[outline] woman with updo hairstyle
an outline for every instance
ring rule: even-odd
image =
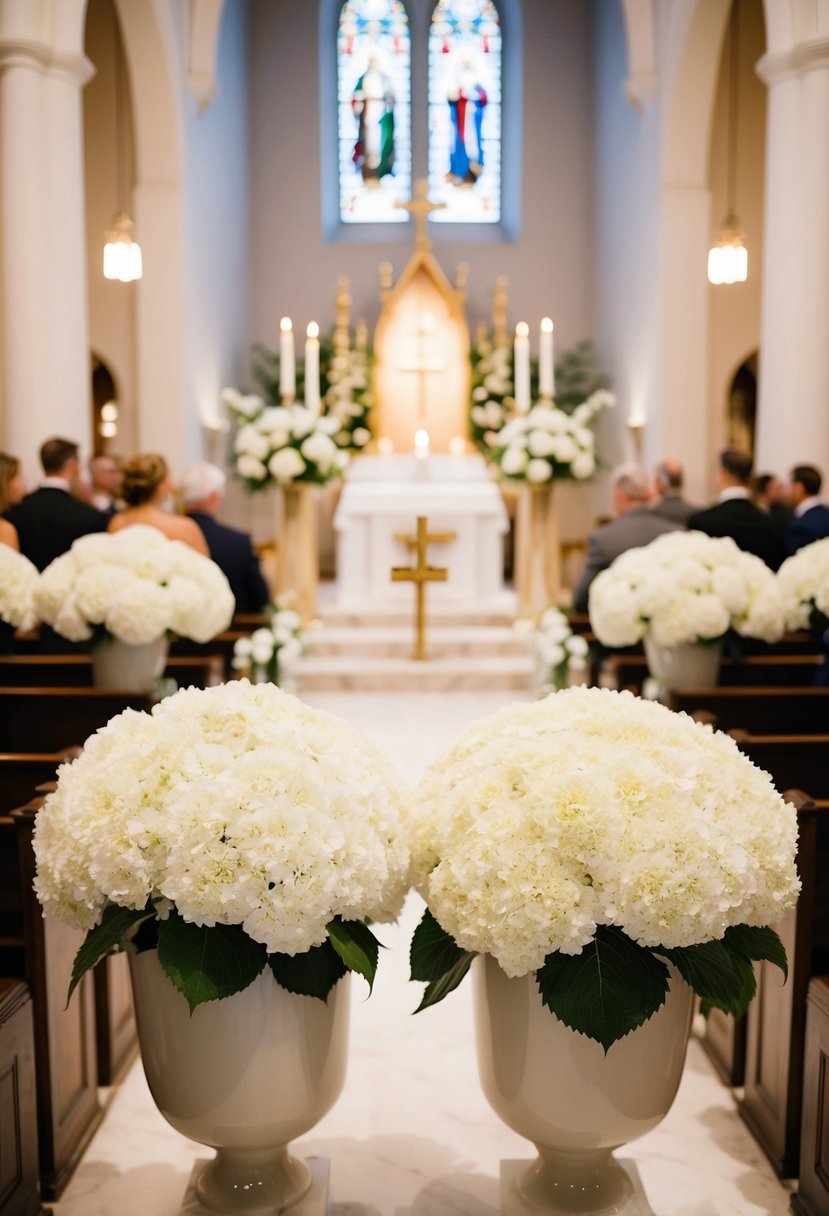
[[[166,460],[159,454],[143,454],[135,457],[123,466],[123,480],[120,493],[126,507],[111,518],[107,531],[114,532],[136,524],[154,527],[170,539],[182,541],[209,558],[209,550],[203,534],[195,521],[185,517],[171,514],[167,508],[172,496],[172,485]]]

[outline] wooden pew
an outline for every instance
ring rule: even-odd
[[[220,655],[224,661],[225,667],[224,671],[225,679],[231,679],[234,673],[231,664],[235,642],[241,638],[248,638],[252,630],[248,629],[231,629],[219,634],[208,643],[198,643],[186,638],[176,638],[171,641],[169,651],[171,659],[189,656],[201,656],[207,653]]]
[[[825,1131],[829,1124],[829,1088],[826,1084],[827,1064],[829,1060],[829,976],[824,975],[811,980],[807,1000],[806,1035],[801,1148],[798,1191],[791,1198],[791,1211],[797,1216],[824,1216],[829,1210],[829,1143]]]
[[[154,701],[150,696],[98,688],[23,687],[0,689],[0,752],[40,752],[55,751],[71,745],[82,745],[89,736],[126,708],[145,710],[151,708]]]
[[[2,1132],[0,1159],[0,1215],[5,1216],[33,1216],[40,1211],[35,1065],[31,999],[27,985],[18,979],[0,978],[0,1128]]]
[[[90,655],[67,655],[21,654],[0,656],[0,687],[8,686],[92,687],[92,660]],[[165,668],[163,677],[175,680],[179,687],[212,687],[224,681],[224,657],[218,654],[171,657]]]
[[[762,687],[721,687],[693,690],[676,689],[669,693],[666,702],[671,708],[691,714],[703,709],[711,715],[719,729],[726,731],[741,729],[756,734],[812,734],[829,733],[829,688]]]
[[[735,729],[729,732],[740,748],[757,766],[770,774],[778,790],[782,792],[794,788],[808,789],[813,796],[819,799],[829,798],[829,734],[755,735],[743,730]]]
[[[742,662],[724,658],[721,666],[719,684],[723,686],[747,686],[762,685],[771,687],[782,686],[800,687],[810,685],[822,660],[819,654],[774,655],[748,655]],[[631,688],[639,693],[645,680],[649,675],[648,666],[644,656],[614,653],[606,657],[601,664],[599,682],[602,686],[614,689]]]
[[[787,951],[790,977],[784,986],[778,970],[765,962],[757,965],[758,993],[748,1010],[744,1092],[737,1109],[781,1177],[796,1177],[800,1155],[807,991],[812,978],[829,970],[829,801],[815,801],[796,789],[785,795],[797,808],[799,839],[797,862],[802,888],[797,905],[777,927]]]

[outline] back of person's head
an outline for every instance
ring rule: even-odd
[[[44,472],[47,476],[59,474],[65,467],[67,463],[78,455],[78,443],[59,437],[53,437],[43,443],[40,449],[40,460]]]
[[[121,495],[127,506],[134,507],[148,503],[168,476],[168,467],[164,457],[158,454],[142,454],[133,458],[124,465]]]
[[[216,494],[223,494],[226,483],[226,475],[221,468],[211,463],[203,462],[190,467],[183,474],[179,488],[181,498],[185,508],[198,504],[206,502]]]
[[[12,503],[11,490],[11,484],[20,472],[20,462],[18,458],[4,452],[0,451],[0,514],[4,513]]]
[[[634,502],[648,503],[650,495],[647,473],[638,465],[633,463],[620,466],[615,470],[613,482],[614,491],[618,491]]]
[[[120,478],[121,472],[118,462],[114,457],[107,455],[99,455],[91,458],[89,462],[89,471],[94,483],[102,485],[116,478]]]
[[[750,455],[736,448],[728,448],[720,453],[719,461],[720,469],[740,485],[748,485],[751,477],[753,462]]]
[[[775,479],[775,474],[771,473],[764,473],[755,476],[753,480],[754,491],[757,496],[762,497],[767,494]]]
[[[673,459],[665,459],[656,466],[655,475],[660,492],[668,490],[678,490],[682,488],[683,482],[683,469],[680,463]]]
[[[819,469],[814,466],[800,465],[792,470],[790,479],[792,483],[800,483],[807,497],[817,496],[820,492],[822,484],[822,475]]]

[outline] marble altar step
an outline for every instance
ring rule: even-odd
[[[318,658],[325,656],[347,656],[355,652],[367,658],[408,658],[413,646],[413,627],[410,621],[405,624],[373,624],[366,626],[325,624],[321,629],[307,630],[303,636],[306,655]],[[527,641],[509,626],[488,624],[462,627],[438,624],[427,628],[427,642],[429,657],[434,659],[473,656],[486,658],[512,656],[519,658],[527,655]]]

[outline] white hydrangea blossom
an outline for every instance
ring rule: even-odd
[[[515,623],[516,632],[528,637],[534,662],[537,685],[543,695],[571,684],[583,682],[588,665],[589,647],[584,637],[573,633],[567,615],[557,607],[549,607],[542,612],[536,621],[519,618]]]
[[[321,416],[299,404],[288,406],[266,406],[263,399],[255,395],[244,397],[235,390],[223,390],[222,399],[238,426],[233,443],[233,460],[236,473],[253,489],[261,489],[275,484],[285,486],[298,481],[322,484],[342,474],[348,462],[348,453],[341,450],[334,437],[339,435],[344,425],[343,397],[337,396],[338,412]],[[344,435],[343,446],[351,447],[360,445],[350,432]],[[366,443],[371,435],[365,427],[360,442]],[[352,388],[350,379],[346,387],[351,394]]]
[[[551,405],[537,404],[524,415],[514,416],[499,429],[487,433],[486,440],[493,458],[506,478],[538,484],[561,479],[585,480],[593,475],[596,467],[594,434],[591,427],[601,409],[615,404],[615,397],[605,390],[598,390],[571,413]],[[473,421],[483,425],[483,414],[473,417]]]
[[[42,572],[34,595],[38,616],[64,637],[74,641],[88,640],[98,626],[125,643],[136,645],[154,641],[169,630],[204,643],[229,626],[236,605],[226,577],[217,565],[182,542],[170,540],[154,527],[134,525],[113,533],[98,533],[82,537]]]
[[[185,920],[201,925],[238,924],[270,952],[301,953],[324,941],[331,918],[389,921],[398,915],[409,881],[409,796],[398,775],[365,739],[332,715],[307,706],[271,685],[235,681],[209,690],[186,689],[159,703],[150,714],[126,710],[90,739],[78,760],[59,769],[58,785],[38,814],[34,843],[38,867],[35,889],[46,911],[83,930],[97,925],[107,904],[139,909],[151,895],[168,898]]]
[[[299,614],[284,602],[278,602],[270,617],[268,626],[257,629],[248,637],[239,638],[235,643],[232,666],[238,672],[251,675],[256,683],[268,681],[278,683],[280,678],[302,654],[301,621]]]
[[[829,615],[829,537],[807,545],[785,560],[778,573],[778,583],[783,598],[787,629],[796,630],[808,628],[813,607],[825,615]]]
[[[34,602],[34,596],[39,577],[38,570],[31,561],[16,550],[5,544],[0,544],[0,619],[15,628],[27,630],[33,627],[37,620]]]
[[[417,886],[437,920],[463,949],[492,954],[510,977],[537,970],[549,953],[579,954],[601,924],[615,925],[644,947],[679,947],[721,938],[729,925],[774,925],[794,903],[799,886],[794,861],[797,832],[795,810],[776,792],[769,777],[747,760],[730,737],[631,693],[584,687],[565,690],[537,702],[513,704],[469,727],[426,773],[419,790],[421,811],[415,830],[414,864]]]
[[[761,559],[738,548],[731,538],[713,538],[698,532],[675,531],[661,535],[646,546],[627,550],[593,580],[589,594],[590,623],[600,641],[607,646],[632,646],[650,632],[657,645],[668,646],[721,637],[731,627],[739,634],[773,642],[783,634],[784,608],[778,580]]]

